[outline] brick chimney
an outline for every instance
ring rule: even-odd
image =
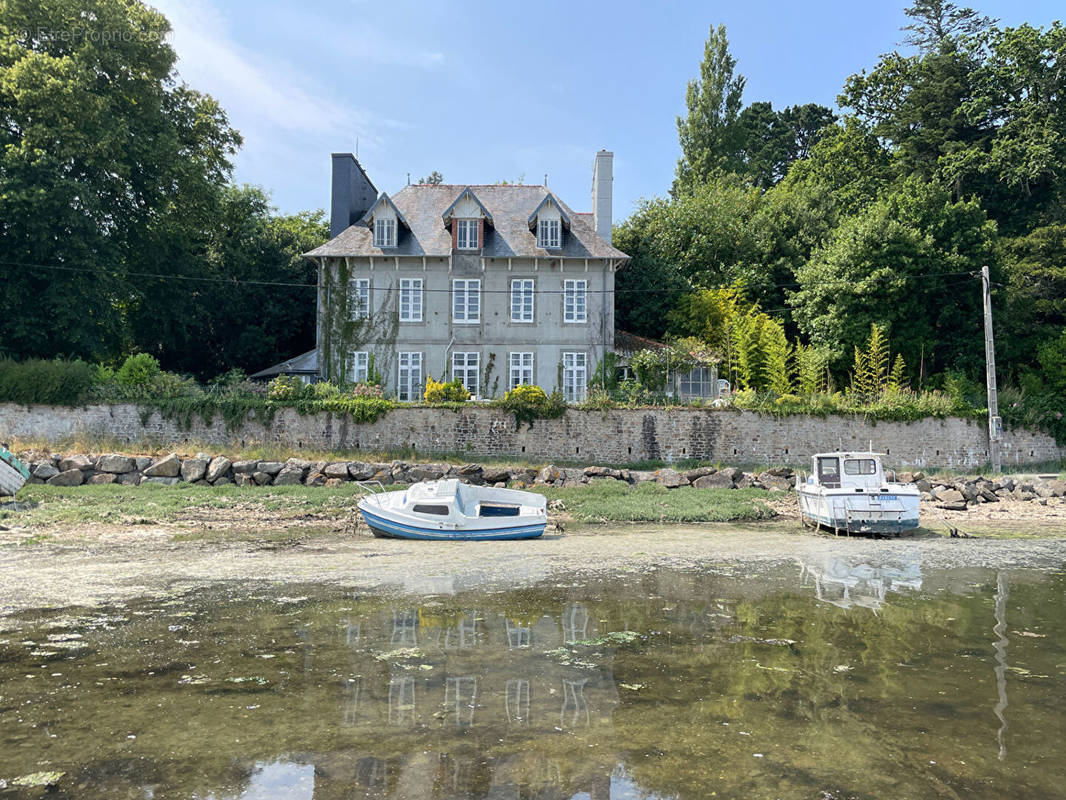
[[[612,241],[612,204],[613,182],[613,153],[602,149],[595,156],[592,186],[592,209],[595,229],[598,235],[609,243]]]
[[[330,239],[334,238],[365,215],[377,198],[378,192],[352,153],[332,153],[332,176],[330,230]]]

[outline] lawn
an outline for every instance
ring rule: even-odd
[[[260,520],[271,527],[285,526],[286,522],[343,521],[350,515],[363,492],[353,482],[330,488],[301,486],[223,487],[146,485],[135,487],[111,485],[68,487],[29,485],[19,493],[18,500],[32,505],[28,510],[16,511],[0,507],[0,524],[28,527],[59,526],[98,522],[123,525],[224,521],[233,522],[236,516],[251,526]],[[577,520],[591,522],[708,522],[765,519],[774,515],[766,505],[767,493],[761,490],[699,489],[688,487],[671,490],[650,482],[633,486],[617,481],[599,481],[586,486],[559,488],[536,488],[550,500],[561,499],[567,514]]]

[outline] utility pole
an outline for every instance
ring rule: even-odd
[[[998,412],[998,402],[992,315],[990,291],[990,278],[988,265],[984,265],[981,272],[982,278],[986,367],[986,376],[989,434],[990,459],[993,472],[1001,472],[999,442],[1002,430],[1002,421]]]

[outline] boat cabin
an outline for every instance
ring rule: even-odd
[[[521,504],[510,502],[509,491],[469,486],[456,479],[447,479],[438,481],[415,484],[406,491],[401,508],[408,513],[438,516],[444,518],[520,516]]]
[[[880,491],[884,485],[884,476],[879,453],[865,452],[855,453],[839,452],[817,454],[813,455],[812,484],[829,489],[852,489],[857,492],[868,491]]]

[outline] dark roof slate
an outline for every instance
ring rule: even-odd
[[[317,348],[306,352],[249,376],[250,379],[271,378],[281,374],[300,374],[317,372]]]
[[[570,230],[565,234],[562,248],[549,250],[537,247],[536,236],[528,227],[528,218],[550,193],[544,186],[510,185],[490,185],[470,187],[463,185],[414,185],[405,187],[390,198],[411,228],[401,232],[395,248],[374,247],[371,231],[365,226],[353,225],[325,244],[305,254],[312,257],[331,256],[450,256],[452,251],[451,235],[442,218],[443,214],[465,190],[471,189],[493,218],[493,226],[486,228],[482,257],[489,258],[528,257],[559,258],[628,259],[627,255],[604,240],[594,231],[591,214],[575,212],[553,195],[554,200],[571,221]]]

